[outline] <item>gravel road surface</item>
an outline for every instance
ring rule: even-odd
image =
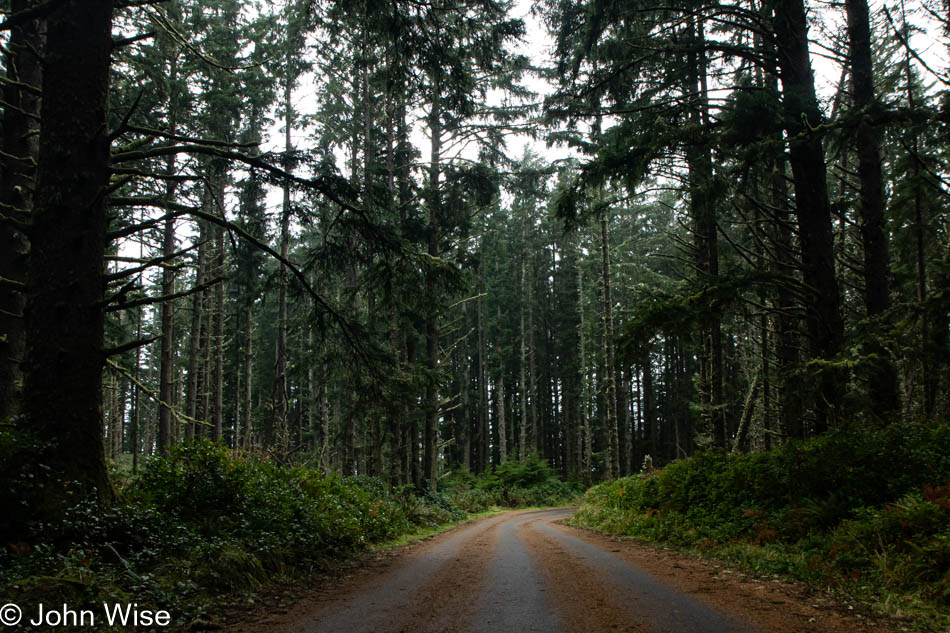
[[[571,514],[569,509],[507,513],[475,521],[421,543],[370,557],[354,571],[311,588],[300,588],[290,596],[279,597],[225,629],[230,633],[419,633],[800,633],[886,632],[895,630],[892,623],[880,622],[795,584],[749,578],[719,565],[627,539],[620,539],[564,526],[559,522]]]

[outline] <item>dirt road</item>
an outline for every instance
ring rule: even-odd
[[[273,607],[228,629],[231,633],[269,632],[278,633],[576,633],[625,632],[648,633],[826,633],[894,631],[893,624],[876,622],[795,585],[750,579],[712,564],[628,540],[621,540],[557,524],[570,514],[569,510],[508,513],[476,521],[392,555],[371,560],[352,575],[304,592],[291,604]]]

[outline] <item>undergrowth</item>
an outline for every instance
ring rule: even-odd
[[[151,457],[136,477],[115,476],[120,501],[105,514],[93,502],[75,504],[60,523],[28,526],[0,551],[0,593],[6,601],[22,605],[67,604],[72,608],[101,610],[102,603],[137,603],[144,608],[168,610],[178,627],[204,621],[206,607],[227,596],[249,600],[266,585],[314,574],[376,543],[390,542],[409,534],[455,523],[491,506],[537,505],[557,501],[567,495],[543,460],[532,459],[526,466],[502,468],[491,478],[457,474],[447,492],[417,492],[408,487],[393,490],[374,477],[341,477],[306,468],[288,468],[264,459],[234,456],[224,447],[205,442],[175,448],[168,457]],[[528,481],[514,471],[543,472],[544,480]]]
[[[876,430],[844,429],[804,443],[795,441],[770,452],[742,455],[707,452],[672,463],[656,473],[625,478],[591,488],[572,522],[576,525],[697,550],[709,555],[730,560],[758,573],[788,576],[819,586],[831,587],[857,598],[890,615],[908,617],[926,628],[950,626],[950,424],[928,426],[902,423]]]
[[[484,473],[477,476],[464,469],[449,474],[440,481],[440,485],[460,507],[471,513],[482,512],[492,507],[560,506],[570,504],[581,496],[582,487],[560,481],[547,461],[532,453],[524,461],[510,460],[497,467],[493,473]]]

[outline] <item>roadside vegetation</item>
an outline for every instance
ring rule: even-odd
[[[947,631],[950,624],[950,423],[937,425],[896,424],[877,430],[845,428],[806,442],[792,442],[769,452],[742,455],[708,451],[670,464],[655,472],[623,478],[591,488],[571,522],[575,525],[679,547],[733,562],[760,575],[778,575],[837,590],[871,606],[875,611],[909,619],[921,627]]]
[[[285,467],[265,457],[238,457],[222,446],[206,441],[173,448],[168,456],[150,458],[138,474],[114,467],[111,475],[120,500],[105,514],[93,501],[73,506],[60,523],[21,526],[21,539],[0,551],[0,592],[7,601],[27,605],[67,603],[73,608],[100,608],[102,603],[131,603],[169,611],[176,626],[207,625],[206,608],[224,598],[248,602],[272,583],[307,577],[330,569],[376,544],[389,543],[417,533],[431,534],[486,511],[527,505],[560,505],[579,495],[579,491],[557,480],[547,463],[537,457],[500,466],[493,475],[474,476],[467,473],[450,474],[442,491],[418,491],[409,486],[393,488],[374,477],[327,475],[312,467]],[[29,471],[2,493],[16,500],[31,482]],[[15,448],[9,432],[0,438],[0,452]]]

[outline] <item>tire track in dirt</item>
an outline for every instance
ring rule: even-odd
[[[569,511],[556,510],[529,513],[515,516],[500,526],[494,555],[490,563],[487,577],[481,586],[472,588],[477,594],[474,610],[466,621],[468,633],[554,633],[563,629],[561,620],[556,616],[555,599],[529,553],[523,538],[523,526],[533,522],[560,519],[569,516]]]
[[[488,570],[488,561],[494,558],[500,526],[504,526],[505,522],[493,522],[461,544],[453,555],[420,587],[413,594],[411,603],[405,611],[400,614],[400,624],[393,628],[377,628],[372,631],[397,631],[401,633],[459,633],[469,630],[468,620],[474,615],[471,596],[473,589],[483,586]]]
[[[532,521],[521,526],[522,537],[534,564],[541,574],[554,599],[562,623],[560,629],[576,633],[601,633],[607,631],[622,633],[643,633],[644,629],[623,609],[618,607],[610,598],[610,592],[606,591],[601,581],[593,571],[553,539],[542,536]]]
[[[276,608],[259,607],[257,613],[247,612],[227,633],[790,633],[893,633],[895,622],[864,617],[801,585],[748,578],[710,562],[636,541],[565,526],[556,522],[570,515],[569,509],[509,513],[479,520],[418,544],[368,557],[353,573],[299,592],[287,610],[282,599]]]
[[[455,626],[444,617],[447,613],[456,619],[464,602],[468,604],[471,587],[465,583],[480,584],[498,525],[511,515],[499,515],[474,522],[392,553],[370,560],[352,573],[306,592],[290,609],[257,613],[257,618],[245,618],[227,629],[228,633],[393,633],[404,631],[455,631]],[[441,606],[451,604],[453,611],[447,611]]]
[[[458,630],[457,622],[467,611],[471,587],[480,585],[487,569],[485,563],[490,556],[498,527],[505,517],[488,519],[458,532],[446,540],[416,552],[408,564],[390,574],[384,574],[340,607],[328,613],[314,613],[311,622],[299,631],[309,633],[393,633],[428,632],[449,633]]]
[[[752,633],[757,630],[726,617],[646,573],[580,539],[556,530],[547,522],[525,524],[525,538],[539,567],[543,569],[551,587],[557,594],[560,613],[570,633],[597,633],[607,631],[630,633]]]
[[[775,579],[754,578],[716,562],[702,559],[631,538],[611,535],[552,522],[543,526],[548,530],[559,533],[566,538],[582,541],[633,568],[643,571],[681,595],[688,596],[718,612],[727,614],[736,621],[749,623],[749,627],[770,633],[891,633],[906,629],[904,624],[854,609],[827,594],[797,583]]]

